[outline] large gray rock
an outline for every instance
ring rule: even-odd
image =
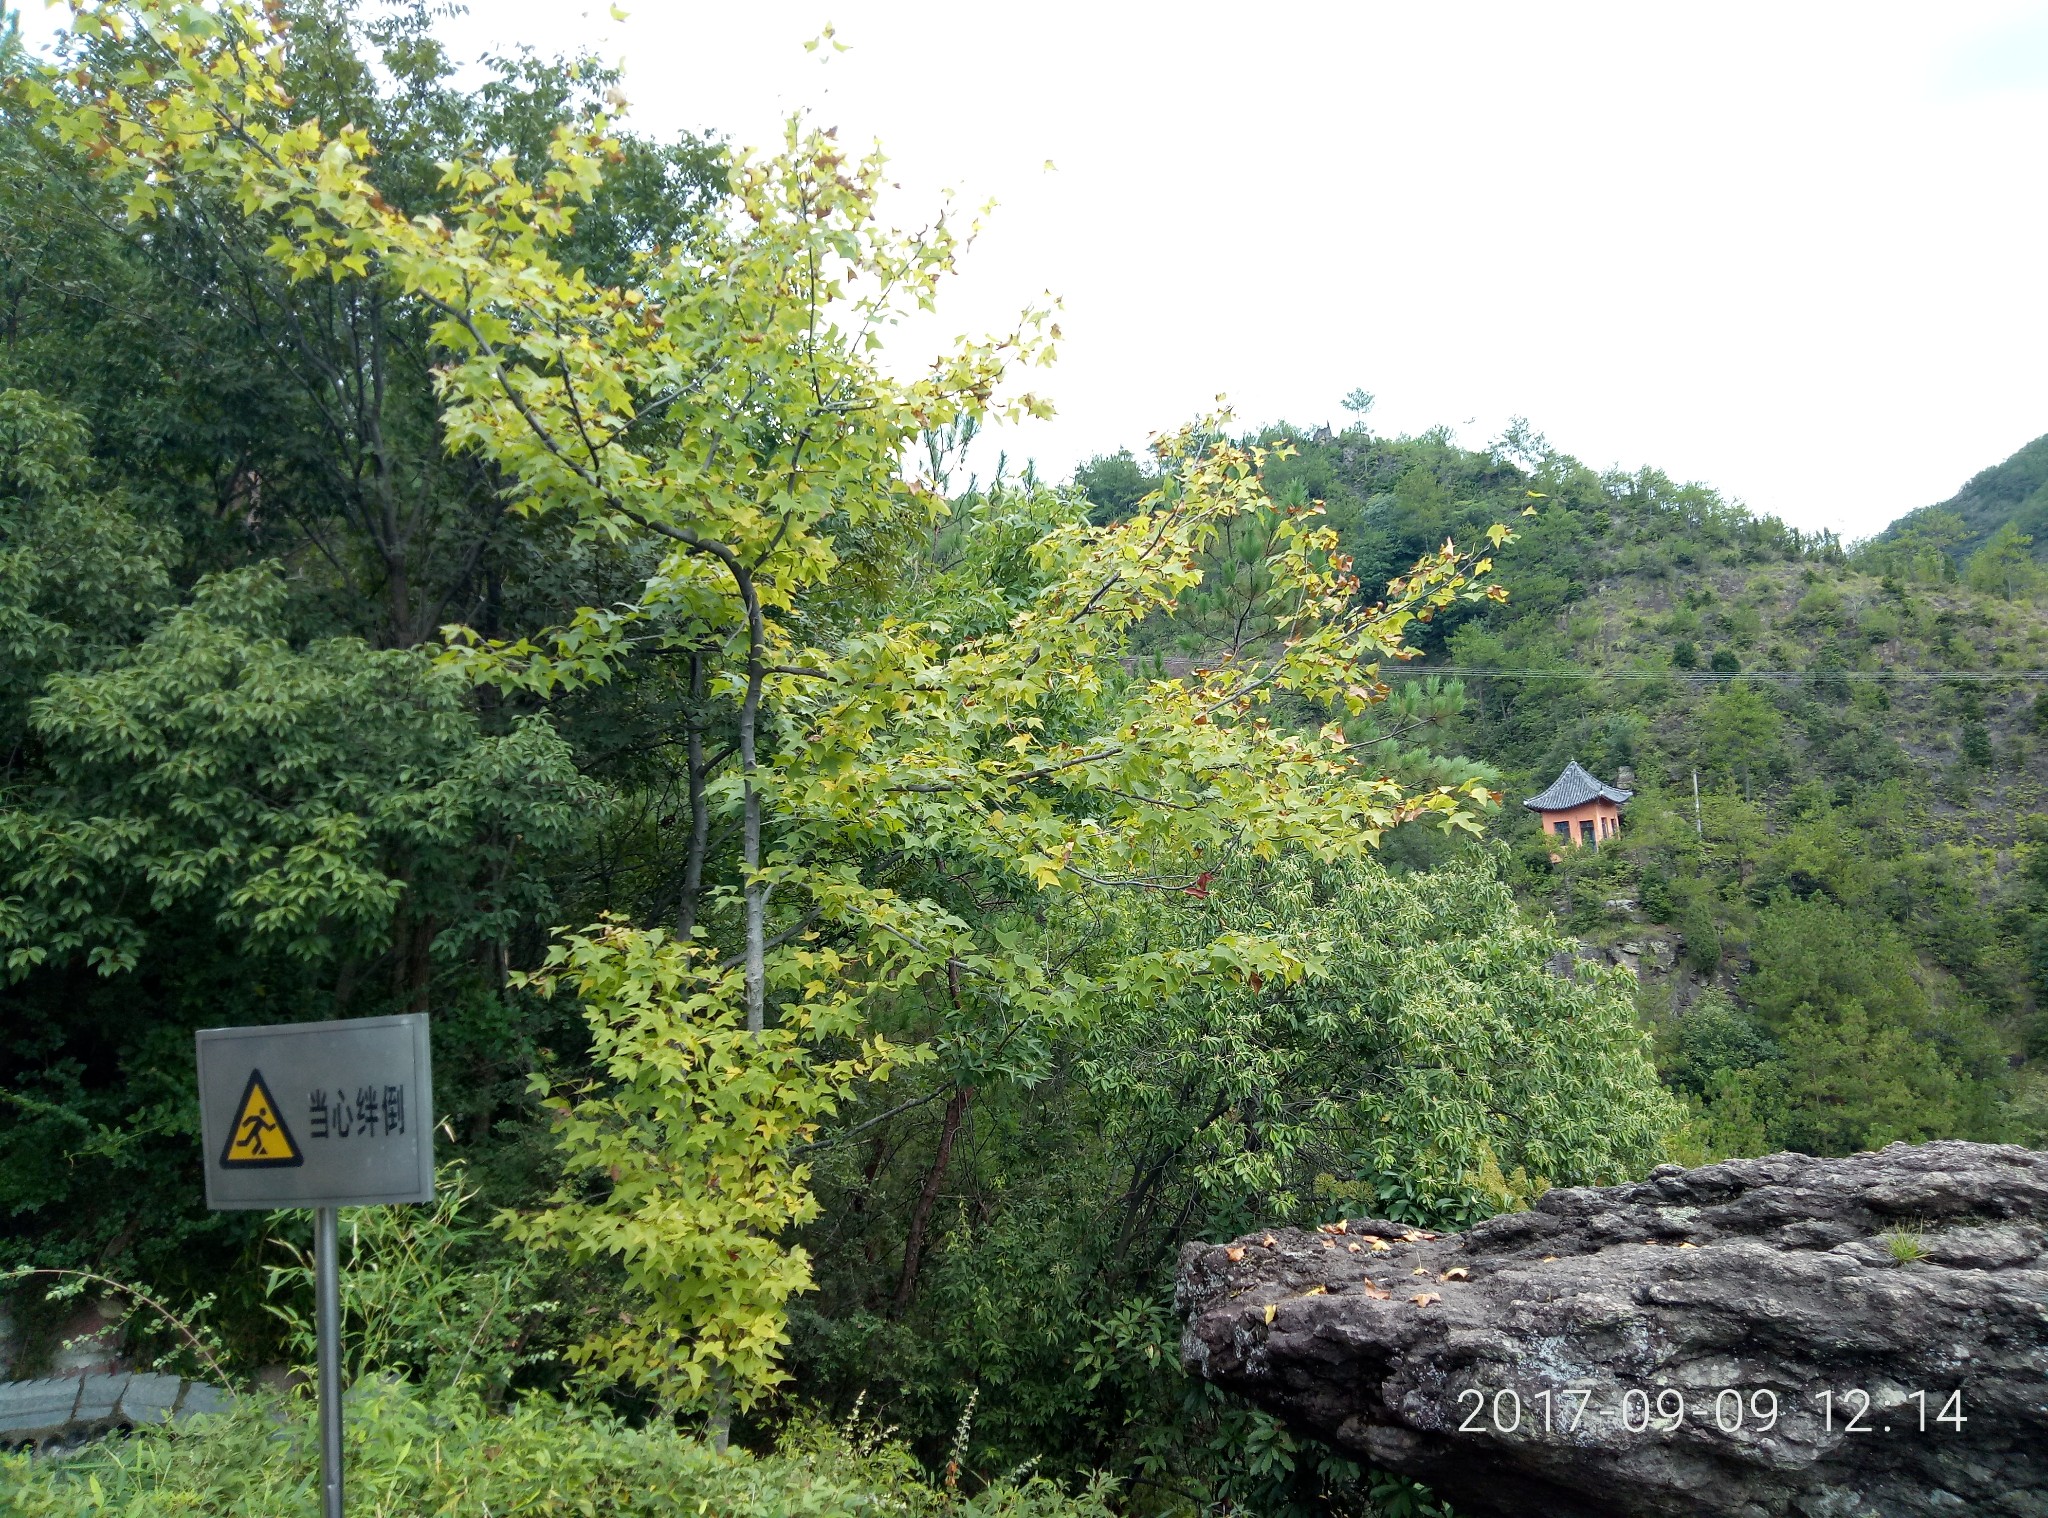
[[[1463,1513],[1519,1518],[1747,1518],[2048,1517],[2048,1152],[1943,1141],[1830,1161],[1788,1154],[1688,1170],[1666,1165],[1641,1184],[1549,1192],[1528,1212],[1504,1215],[1444,1238],[1373,1220],[1313,1234],[1287,1229],[1182,1250],[1178,1288],[1184,1364],[1353,1456],[1429,1483]]]

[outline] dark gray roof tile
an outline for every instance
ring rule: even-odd
[[[1554,782],[1539,794],[1524,801],[1524,807],[1538,811],[1555,811],[1570,810],[1602,797],[1619,805],[1631,799],[1633,792],[1614,787],[1599,780],[1573,760],[1565,768]]]

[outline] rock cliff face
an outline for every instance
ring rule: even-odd
[[[1463,1514],[1556,1518],[1916,1518],[1920,1515],[2048,1518],[2048,1152],[1946,1141],[1829,1161],[1788,1154],[1688,1170],[1666,1165],[1641,1184],[1550,1192],[1533,1208],[1442,1237],[1375,1220],[1248,1235],[1228,1246],[1186,1245],[1178,1282],[1184,1364],[1353,1456],[1430,1483]]]

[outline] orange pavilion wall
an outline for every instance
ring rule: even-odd
[[[1569,842],[1575,847],[1582,845],[1581,822],[1593,822],[1595,836],[1592,841],[1597,845],[1619,833],[1620,809],[1615,803],[1602,798],[1568,810],[1542,812],[1537,814],[1541,821],[1543,834],[1555,845],[1568,841],[1556,835],[1555,825],[1560,822],[1568,823],[1570,828]]]

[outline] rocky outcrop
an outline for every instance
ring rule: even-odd
[[[1916,1518],[1920,1515],[2048,1518],[2048,1152],[1945,1141],[1832,1160],[1786,1154],[1689,1170],[1665,1165],[1640,1184],[1549,1192],[1533,1208],[1442,1237],[1375,1220],[1248,1235],[1227,1246],[1189,1244],[1181,1256],[1178,1292],[1185,1366],[1359,1459],[1428,1482],[1463,1514],[1556,1518]]]
[[[1626,969],[1640,978],[1668,976],[1676,968],[1679,940],[1658,936],[1624,941],[1605,947],[1579,941],[1575,949],[1560,952],[1547,963],[1554,974],[1572,976],[1582,967],[1599,968],[1611,965]]]

